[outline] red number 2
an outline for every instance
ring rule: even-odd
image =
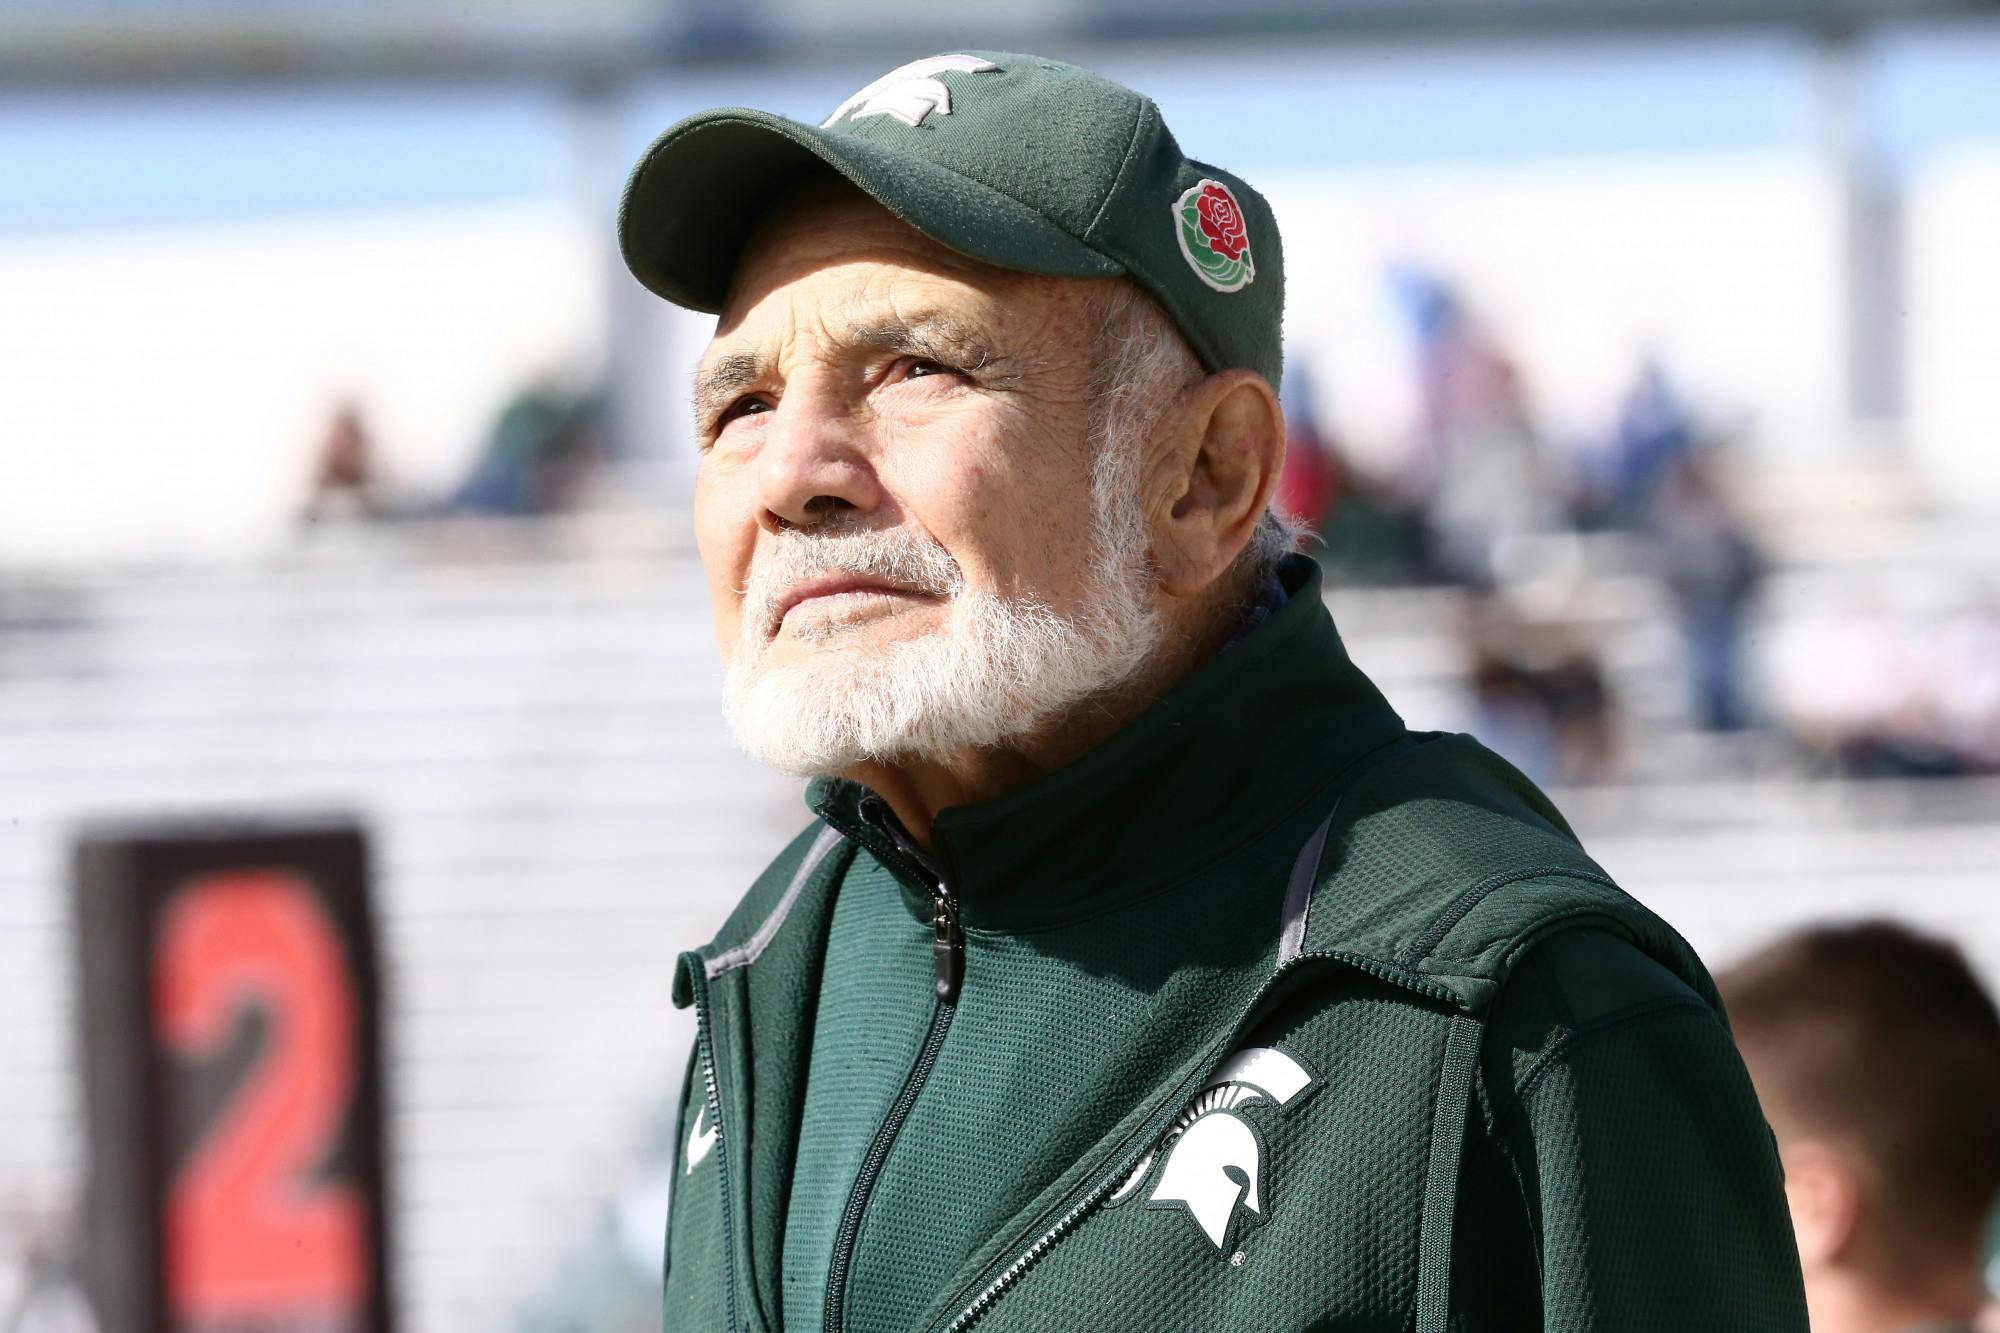
[[[168,1305],[180,1318],[202,1323],[333,1309],[358,1316],[368,1280],[368,1243],[363,1200],[354,1183],[311,1179],[346,1111],[353,1091],[355,1004],[339,934],[311,889],[291,873],[256,871],[211,874],[177,893],[162,916],[153,977],[159,1037],[170,1052],[193,1059],[212,1055],[226,1042],[245,1007],[261,1004],[268,1011],[270,1039],[261,1058],[170,1184],[164,1233]]]

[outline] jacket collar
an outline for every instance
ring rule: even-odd
[[[1403,734],[1402,721],[1349,659],[1324,602],[1319,567],[1306,557],[1293,555],[1279,570],[1289,598],[1261,627],[1198,669],[1112,738],[1061,770],[999,800],[940,811],[931,830],[934,858],[969,927],[1029,931],[1101,911],[1198,872],[1244,846],[1296,811],[1332,773]],[[829,824],[851,835],[861,827],[865,790],[850,782],[821,778],[809,787],[808,802]],[[908,883],[913,909],[928,917],[929,885]]]

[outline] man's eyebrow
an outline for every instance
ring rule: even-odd
[[[692,392],[692,402],[696,428],[702,431],[740,391],[757,382],[763,375],[763,361],[757,354],[745,351],[725,354],[698,369]]]
[[[844,340],[869,349],[937,359],[967,370],[982,369],[997,359],[989,339],[975,326],[939,311],[926,311],[905,318],[877,320],[853,324],[843,331]]]

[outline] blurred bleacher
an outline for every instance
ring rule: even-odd
[[[60,1213],[76,1200],[82,1167],[66,893],[68,840],[79,821],[127,812],[352,811],[372,831],[389,1009],[395,1256],[403,1327],[433,1333],[512,1327],[602,1221],[660,1131],[693,1033],[667,999],[674,955],[705,940],[752,874],[804,817],[793,784],[759,771],[731,749],[717,711],[718,677],[704,588],[683,528],[673,520],[604,515],[529,526],[404,526],[332,530],[260,563],[17,575],[0,581],[0,1066],[0,1207]],[[1701,736],[1688,725],[1662,588],[1614,542],[1579,547],[1555,539],[1517,558],[1528,605],[1591,627],[1619,702],[1626,780],[1558,795],[1598,859],[1717,962],[1802,919],[1889,910],[1959,937],[1989,979],[2000,979],[2000,781],[1842,783],[1813,777],[1769,738]],[[1338,589],[1329,597],[1355,656],[1417,727],[1465,725],[1460,594],[1439,589]],[[1842,577],[1835,561],[1783,575],[1792,581]]]
[[[795,795],[732,751],[715,707],[717,667],[698,569],[637,539],[623,553],[580,552],[557,526],[536,532],[378,531],[257,566],[120,571],[11,585],[0,618],[0,1131],[0,1207],[60,1207],[75,1196],[82,1162],[66,893],[68,839],[78,820],[123,812],[346,811],[364,819],[374,840],[379,925],[389,996],[395,1267],[407,1329],[498,1329],[612,1187],[653,1111],[680,1080],[692,1026],[668,1002],[675,952],[702,943],[766,856],[804,817]]]

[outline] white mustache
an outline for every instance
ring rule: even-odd
[[[784,599],[799,584],[830,575],[849,575],[878,580],[906,591],[948,599],[958,594],[965,584],[960,566],[940,544],[903,529],[876,531],[845,530],[818,535],[798,529],[783,533],[755,560],[745,590],[745,623],[768,633],[775,631]]]

